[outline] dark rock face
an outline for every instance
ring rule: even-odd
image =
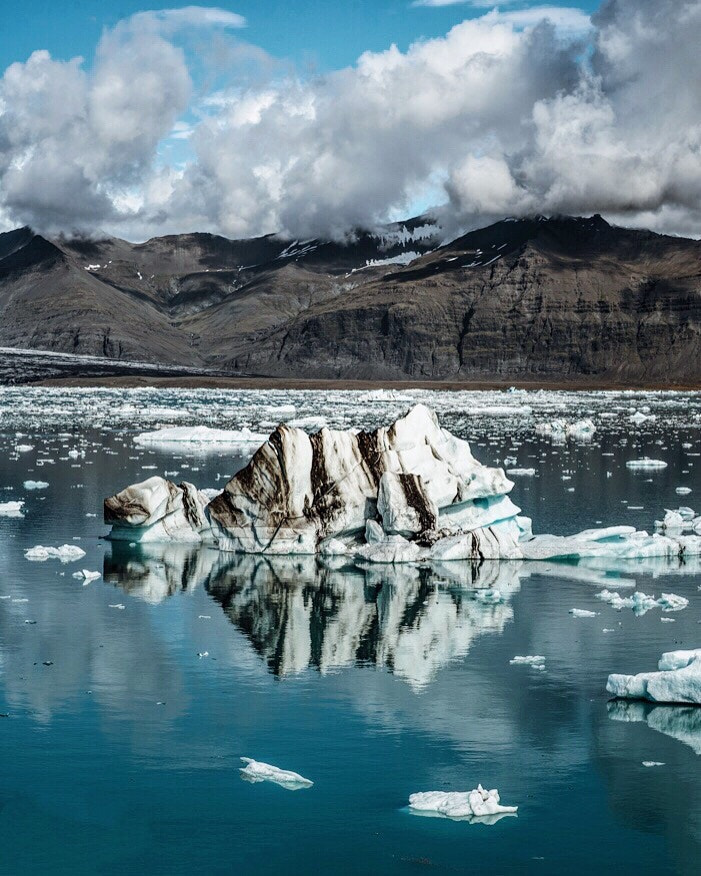
[[[376,234],[363,233],[346,245],[325,241],[286,241],[273,236],[236,242],[205,233],[163,237],[136,246],[117,239],[48,241],[23,228],[0,236],[0,345],[96,356],[119,362],[134,361],[230,373],[293,377],[436,380],[609,380],[622,382],[695,383],[701,379],[701,244],[696,241],[613,227],[597,216],[587,219],[574,218],[505,220],[439,247],[426,220],[418,219]],[[406,267],[391,260],[419,255]]]

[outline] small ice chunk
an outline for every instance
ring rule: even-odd
[[[676,488],[675,492],[679,495],[687,495],[691,493],[692,489],[688,487],[684,486],[681,486]]]
[[[34,445],[24,444],[16,445],[15,450],[18,453],[25,453],[29,452],[34,449]]]
[[[25,559],[32,561],[37,561],[42,562],[53,558],[58,559],[63,563],[71,562],[79,559],[85,556],[85,551],[75,545],[65,544],[57,548],[55,547],[46,547],[38,545],[25,551]]]
[[[86,585],[92,581],[101,578],[101,573],[97,571],[92,571],[87,569],[83,569],[79,571],[74,573],[72,577],[78,579],[82,579]]]
[[[45,489],[49,487],[49,483],[44,481],[26,480],[23,485],[26,490],[40,490]]]
[[[660,460],[653,459],[645,457],[645,458],[634,460],[630,460],[626,462],[626,467],[633,470],[659,470],[667,468],[667,462]]]
[[[23,516],[22,511],[24,505],[24,501],[7,501],[9,502],[0,503],[0,516],[5,516],[12,517]]]
[[[509,661],[511,665],[530,665],[539,668],[544,668],[545,657],[541,655],[527,655],[525,656],[516,656]]]
[[[271,781],[289,790],[296,790],[309,787],[313,785],[312,781],[293,771],[285,770],[263,762],[259,762],[247,757],[239,758],[246,766],[240,769],[241,777],[251,782]]]
[[[507,471],[507,475],[512,476],[523,476],[525,477],[534,476],[536,472],[535,468],[508,468]]]
[[[409,796],[409,807],[414,810],[434,812],[452,818],[482,817],[500,814],[516,813],[518,807],[500,805],[499,791],[495,789],[485,790],[480,784],[475,790],[463,792],[453,791],[448,792],[440,791],[418,792]]]
[[[643,761],[642,766],[647,768],[663,766],[666,764],[664,762],[650,761]]]
[[[598,613],[592,611],[573,608],[568,612],[574,617],[581,618],[585,618],[596,617]]]

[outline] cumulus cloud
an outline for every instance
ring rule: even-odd
[[[238,42],[229,57],[234,68],[243,63],[259,73],[239,76],[210,94],[195,94],[188,57],[177,38],[183,27],[239,28],[244,22],[231,12],[195,7],[138,14],[104,35],[89,71],[80,59],[60,63],[41,51],[7,69],[0,83],[0,216],[44,228],[64,230],[100,225],[129,237],[185,230],[213,230],[233,237],[281,231],[297,236],[342,235],[409,210],[438,186],[443,190],[443,219],[464,228],[507,214],[602,212],[615,220],[694,234],[701,214],[701,91],[692,86],[700,74],[701,0],[607,0],[591,21],[579,10],[551,7],[493,11],[459,24],[442,37],[418,42],[405,51],[366,52],[353,67],[306,79],[274,64],[257,46]],[[157,152],[167,137],[187,145],[189,159],[171,165]]]

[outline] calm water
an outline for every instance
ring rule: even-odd
[[[347,393],[65,392],[0,390],[0,501],[25,500],[24,518],[0,517],[0,708],[0,856],[1,873],[137,874],[482,872],[492,874],[699,873],[701,857],[701,710],[672,707],[610,707],[604,687],[608,672],[653,669],[662,650],[701,646],[699,565],[676,570],[648,564],[606,569],[552,564],[492,564],[477,571],[460,562],[432,570],[322,566],[311,559],[270,561],[174,548],[138,549],[103,541],[102,497],[155,473],[178,472],[173,478],[219,488],[247,459],[227,452],[206,453],[142,451],[133,444],[133,433],[165,422],[265,428],[276,419],[323,417],[332,425],[375,425],[405,409],[413,397],[435,404],[448,426],[471,440],[478,459],[536,468],[536,477],[519,478],[512,497],[534,520],[535,531],[564,533],[601,523],[631,523],[648,530],[666,507],[701,506],[700,449],[701,399],[698,395],[412,394],[384,398]],[[490,826],[412,815],[405,809],[410,793],[421,790],[468,790],[479,783],[500,789],[503,802],[520,806],[518,814]],[[675,592],[691,600],[688,609],[674,614],[617,612],[594,597],[601,587],[634,582],[645,593]],[[312,789],[290,792],[270,783],[246,784],[238,775],[242,755],[298,771],[314,781]],[[593,443],[558,446],[535,434],[535,425],[562,412],[570,419],[591,415],[599,428]],[[23,550],[36,544],[57,545],[74,541],[87,552],[79,563],[28,562]],[[625,461],[645,454],[668,461],[668,468],[650,475],[626,471]],[[475,587],[498,586],[506,602],[486,607],[475,596]],[[518,654],[545,655],[546,671],[508,664]],[[104,577],[85,587],[71,575],[77,568],[97,569]],[[645,406],[657,419],[633,426],[628,417]],[[601,612],[593,619],[572,619],[573,606]],[[26,479],[49,481],[46,490],[27,491]],[[689,497],[675,495],[680,484],[693,488]]]

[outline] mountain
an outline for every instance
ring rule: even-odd
[[[298,241],[272,236],[237,241],[207,234],[170,235],[135,245],[119,239],[46,239],[25,228],[0,235],[0,346],[104,357],[116,366],[134,362],[230,374],[342,379],[487,381],[496,380],[698,383],[701,372],[701,242],[611,226],[598,215],[590,218],[546,217],[504,220],[439,246],[440,228],[421,217],[374,232],[359,232],[346,244],[320,240]]]

